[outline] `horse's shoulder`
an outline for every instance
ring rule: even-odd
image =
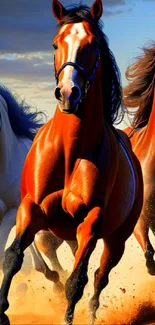
[[[33,139],[33,144],[36,143],[43,134],[49,127],[50,124],[51,126],[52,119],[51,119],[47,121],[39,130],[35,136],[34,141]]]

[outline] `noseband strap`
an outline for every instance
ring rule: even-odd
[[[86,94],[90,86],[91,82],[94,78],[98,65],[100,57],[100,52],[98,48],[97,49],[97,56],[96,60],[95,65],[92,72],[90,76],[88,76],[84,69],[84,68],[73,62],[66,62],[62,65],[58,71],[55,70],[55,76],[57,85],[59,81],[59,76],[62,70],[67,66],[71,66],[73,67],[81,74],[85,81],[85,89],[84,93]]]
[[[71,66],[75,68],[79,73],[81,73],[82,76],[87,82],[88,78],[88,77],[86,73],[85,72],[84,68],[83,68],[77,64],[73,62],[67,61],[69,62],[65,62],[56,73],[55,75],[57,83],[58,83],[58,79],[61,72],[66,66]]]

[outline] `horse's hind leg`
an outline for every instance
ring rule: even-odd
[[[9,305],[7,299],[8,294],[11,283],[13,277],[20,269],[22,265],[23,259],[24,254],[23,253],[26,248],[33,242],[35,234],[40,230],[46,226],[45,221],[46,219],[41,210],[39,206],[35,205],[28,196],[22,201],[17,213],[16,228],[16,237],[11,246],[6,250],[5,254],[5,258],[3,266],[4,275],[2,284],[0,292],[0,324],[7,324],[8,318],[4,313],[8,308]],[[53,271],[53,281],[59,281],[59,277],[57,273]]]
[[[60,275],[61,276],[61,280],[66,282],[66,280],[68,276],[68,271],[65,271],[62,267],[58,259],[57,252],[57,250],[61,245],[65,241],[53,235],[50,231],[42,230],[36,234],[34,242],[34,249],[37,249],[37,253],[42,252],[49,260],[52,266],[53,270],[57,271]],[[35,265],[35,269],[43,273],[44,273],[45,277],[49,279],[49,272],[46,265],[38,264],[38,258],[35,263],[34,256],[33,257],[33,261]],[[70,248],[74,256],[77,248],[77,241],[73,241],[70,240],[66,241]],[[57,285],[55,288],[57,292]]]
[[[78,248],[75,254],[75,261],[73,271],[66,283],[65,290],[66,288],[66,295],[68,302],[68,307],[65,316],[65,320],[68,325],[72,324],[73,317],[75,306],[78,301],[82,297],[84,288],[88,280],[87,273],[89,258],[96,245],[97,239],[97,232],[99,225],[99,223],[102,217],[102,211],[99,207],[95,207],[89,212],[87,216],[82,223],[78,226],[77,230],[77,234]]]
[[[65,272],[60,263],[57,256],[57,252],[56,251],[63,242],[63,240],[56,237],[50,232],[45,230],[41,230],[36,234],[32,249],[34,249],[36,253],[36,255],[32,254],[33,262],[36,270],[43,273],[47,279],[51,280],[51,271],[48,266],[43,260],[42,256],[40,252],[44,253],[45,255],[49,260],[52,265],[53,270],[57,271],[59,273],[62,282],[66,282],[67,277],[69,272]],[[61,292],[64,288],[61,283],[55,283],[53,286],[53,291],[57,292]],[[35,258],[37,254],[37,259],[35,259]]]
[[[134,235],[137,240],[139,243],[144,253],[146,260],[146,264],[148,271],[149,274],[154,275],[155,275],[155,262],[153,258],[154,254],[154,250],[150,242],[149,237],[149,228],[148,223],[146,219],[143,215],[141,215],[134,229]]]
[[[30,246],[29,248],[31,252],[32,260],[34,267],[37,271],[43,273],[48,280],[53,281],[53,272],[48,266],[44,260],[40,252],[36,246],[34,241]],[[64,289],[61,284],[61,286],[60,290],[61,292],[63,288]],[[56,269],[55,271],[57,271]],[[58,288],[57,289],[58,291]]]
[[[63,242],[63,240],[56,237],[49,231],[43,230],[42,230],[38,232],[35,237],[35,241],[34,241],[36,246],[39,251],[45,254],[45,255],[50,261],[54,270],[58,272],[62,272],[63,273],[64,271],[58,259],[56,251],[58,251],[57,250]]]
[[[75,256],[76,251],[78,247],[78,244],[76,240],[75,241],[69,240],[66,241],[70,248],[73,255]]]

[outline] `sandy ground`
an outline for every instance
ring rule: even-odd
[[[113,325],[130,325],[155,324],[155,278],[148,274],[145,266],[143,254],[138,244],[132,235],[126,244],[126,249],[121,261],[113,270],[110,275],[110,281],[107,287],[102,292],[100,303],[100,307],[97,313],[97,317],[96,324]],[[63,316],[65,311],[66,303],[64,294],[54,294],[52,283],[45,279],[43,275],[33,270],[31,266],[29,251],[27,250],[24,264],[21,271],[15,276],[11,287],[9,296],[10,306],[8,313],[12,324],[52,324],[63,324]],[[80,302],[79,302],[75,311],[74,324],[89,324],[88,310],[87,308],[88,302],[93,292],[93,273],[98,266],[103,245],[99,240],[97,247],[91,257],[89,265],[89,283],[86,287],[84,295]],[[58,255],[62,265],[66,270],[71,271],[73,263],[73,257],[68,247],[65,243],[58,249]],[[151,237],[154,244],[155,246],[155,240]]]

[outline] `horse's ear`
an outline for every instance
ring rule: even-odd
[[[102,0],[95,0],[95,2],[93,4],[90,9],[90,12],[93,18],[98,21],[100,18],[102,14],[103,9]]]
[[[53,14],[59,23],[61,20],[63,20],[63,18],[67,13],[67,11],[63,6],[58,0],[53,0],[52,3],[52,10]]]

